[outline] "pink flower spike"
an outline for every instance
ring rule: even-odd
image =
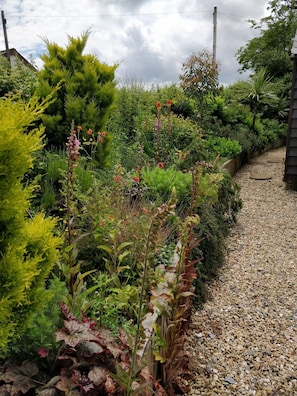
[[[49,355],[49,351],[48,349],[43,347],[44,348],[40,348],[38,352],[38,355],[43,358],[47,357]]]

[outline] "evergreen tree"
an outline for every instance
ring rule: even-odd
[[[29,208],[34,186],[23,183],[24,176],[33,165],[33,153],[41,148],[44,128],[34,128],[34,124],[41,114],[46,105],[46,100],[39,104],[37,99],[32,99],[26,104],[16,97],[0,99],[1,132],[0,137],[0,324],[0,357],[4,355],[10,340],[22,334],[28,325],[32,314],[37,312],[43,302],[44,282],[57,259],[57,247],[59,243],[59,238],[53,236],[52,232],[55,224],[53,220],[46,218],[41,213],[30,217]]]
[[[259,23],[251,19],[251,27],[255,29],[260,29],[261,32],[259,36],[250,40],[245,46],[240,48],[237,53],[237,60],[241,66],[241,70],[248,70],[257,71],[264,67],[273,80],[284,77],[287,73],[291,74],[292,68],[291,54],[292,44],[292,40],[295,35],[297,27],[296,0],[270,0],[268,8],[270,15],[261,19]]]
[[[115,91],[115,84],[114,75],[117,65],[111,66],[99,62],[95,56],[91,55],[82,55],[89,36],[89,31],[81,35],[83,36],[77,38],[69,37],[69,42],[67,47],[63,48],[56,44],[46,40],[47,52],[41,58],[44,63],[44,67],[38,74],[38,83],[37,92],[39,96],[43,98],[52,92],[52,89],[59,86],[59,90],[55,94],[56,101],[49,106],[42,118],[43,123],[46,127],[46,135],[49,146],[62,147],[66,141],[72,120],[83,127],[82,131],[92,130],[96,133],[104,128],[108,114],[114,99]]]

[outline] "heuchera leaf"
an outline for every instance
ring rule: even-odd
[[[79,391],[76,389],[75,389],[77,385],[75,383],[65,376],[61,376],[59,381],[56,385],[56,388],[61,391],[64,392],[65,392],[66,395],[79,396]]]
[[[72,320],[68,321],[64,320],[64,329],[60,329],[55,332],[57,341],[64,341],[68,345],[75,348],[77,344],[82,341],[88,341],[97,340],[97,337],[90,331],[90,327],[88,323],[80,323],[76,320]]]
[[[13,383],[13,387],[16,391],[16,395],[20,390],[24,394],[31,389],[36,387],[36,383],[33,382],[32,377],[38,373],[38,369],[36,365],[27,361],[24,361],[21,366],[12,367],[7,370],[5,374],[5,381]]]
[[[109,393],[107,394],[112,395],[116,393],[116,388],[115,384],[113,380],[110,376],[107,376],[107,378],[105,384],[105,390]]]
[[[48,388],[50,389],[46,389],[36,390],[36,395],[39,396],[57,396],[58,394],[56,389],[54,388]]]
[[[95,342],[87,341],[81,341],[77,346],[77,353],[81,356],[88,357],[92,356],[96,354],[100,354],[105,351],[104,350],[102,347],[102,346]]]
[[[92,370],[90,370],[88,374],[88,378],[97,386],[105,383],[106,381],[106,370],[102,367],[95,366]]]
[[[48,382],[43,388],[39,389],[37,388],[35,391],[37,396],[57,396],[58,394],[57,390],[55,387],[56,383],[59,381],[60,377],[59,375],[52,377]]]

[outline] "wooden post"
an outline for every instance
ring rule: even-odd
[[[6,52],[6,56],[11,66],[11,64],[10,52],[9,47],[7,33],[6,24],[6,20],[4,15],[4,11],[2,9],[1,13],[2,23],[4,36]]]
[[[216,62],[216,56],[217,38],[217,7],[214,7],[213,16],[213,59],[214,65]]]

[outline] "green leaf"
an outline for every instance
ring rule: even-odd
[[[97,247],[102,250],[106,252],[111,255],[113,254],[113,251],[109,246],[105,245],[98,245]]]
[[[128,246],[130,246],[134,244],[131,242],[124,242],[120,244],[117,250],[119,252],[124,248]]]
[[[126,269],[130,269],[130,266],[121,266],[117,267],[117,272],[118,274],[126,270]]]
[[[120,264],[121,263],[125,257],[131,253],[130,251],[124,251],[123,253],[118,256],[118,260]]]
[[[79,273],[78,275],[78,279],[81,280],[82,280],[87,276],[94,272],[96,272],[95,268],[94,270],[90,270],[83,273]]]

